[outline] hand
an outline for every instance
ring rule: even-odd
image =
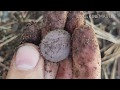
[[[19,47],[17,51],[14,55],[11,63],[10,68],[9,70],[6,78],[9,79],[43,79],[44,77],[44,61],[42,57],[40,55],[38,47],[36,45],[28,43],[27,43],[25,44],[24,44],[20,46]]]
[[[56,29],[63,29],[68,31],[72,36],[74,40],[72,40],[72,48],[71,55],[67,58],[64,60],[57,63],[54,63],[46,60],[41,56],[40,51],[37,46],[28,42],[20,46],[15,54],[14,54],[7,77],[5,78],[9,79],[12,78],[12,79],[16,78],[23,79],[73,79],[82,79],[94,79],[98,78],[97,79],[101,77],[101,61],[99,48],[96,37],[95,36],[92,29],[85,26],[84,19],[84,15],[82,11],[73,11],[68,13],[67,11],[48,11],[43,19],[44,23],[43,27],[41,30],[41,38],[42,38],[50,31]],[[76,49],[79,48],[79,52],[78,50],[76,54]],[[86,45],[81,45],[84,44]],[[86,55],[87,52],[87,57]],[[73,33],[74,31],[74,35]]]

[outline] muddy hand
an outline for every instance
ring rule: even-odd
[[[7,75],[6,79],[44,79],[44,61],[42,57],[40,55],[38,47],[33,44],[27,43],[25,44],[24,44],[20,46],[19,47],[14,55],[11,63],[10,68]]]

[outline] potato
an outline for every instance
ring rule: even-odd
[[[42,40],[44,36],[45,38],[45,35],[48,35],[46,34],[53,30],[58,29],[64,29],[66,20],[67,18],[67,13],[69,12],[65,11],[47,11],[47,12],[43,18],[43,26],[41,30],[41,36]],[[59,64],[58,62],[58,64],[45,60],[45,79],[54,79],[56,76]],[[48,69],[51,71],[53,72],[47,72]]]
[[[70,46],[71,48],[70,44],[71,40],[70,35],[67,31],[59,29],[52,31],[48,33],[42,41],[41,44],[40,48],[41,52],[45,59],[50,61],[53,62],[58,62],[62,60],[63,60],[68,57],[70,50]]]
[[[100,79],[101,77],[101,59],[99,47],[95,34],[92,28],[88,26],[82,26],[79,28],[75,29],[75,30],[72,37],[72,49],[73,65],[73,79]]]

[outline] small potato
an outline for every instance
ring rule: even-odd
[[[101,59],[99,47],[97,40],[97,39],[94,32],[92,28],[87,26],[81,26],[81,27],[75,30],[72,37],[73,37],[72,40],[72,49],[73,65],[73,79],[100,79],[101,77]]]

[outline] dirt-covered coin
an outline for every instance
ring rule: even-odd
[[[70,40],[71,42],[70,37],[70,35],[67,31],[58,29],[56,30],[54,30],[48,33],[43,39],[40,45],[40,48],[41,52],[45,59],[53,62],[57,62],[63,60],[68,57],[70,50]]]

